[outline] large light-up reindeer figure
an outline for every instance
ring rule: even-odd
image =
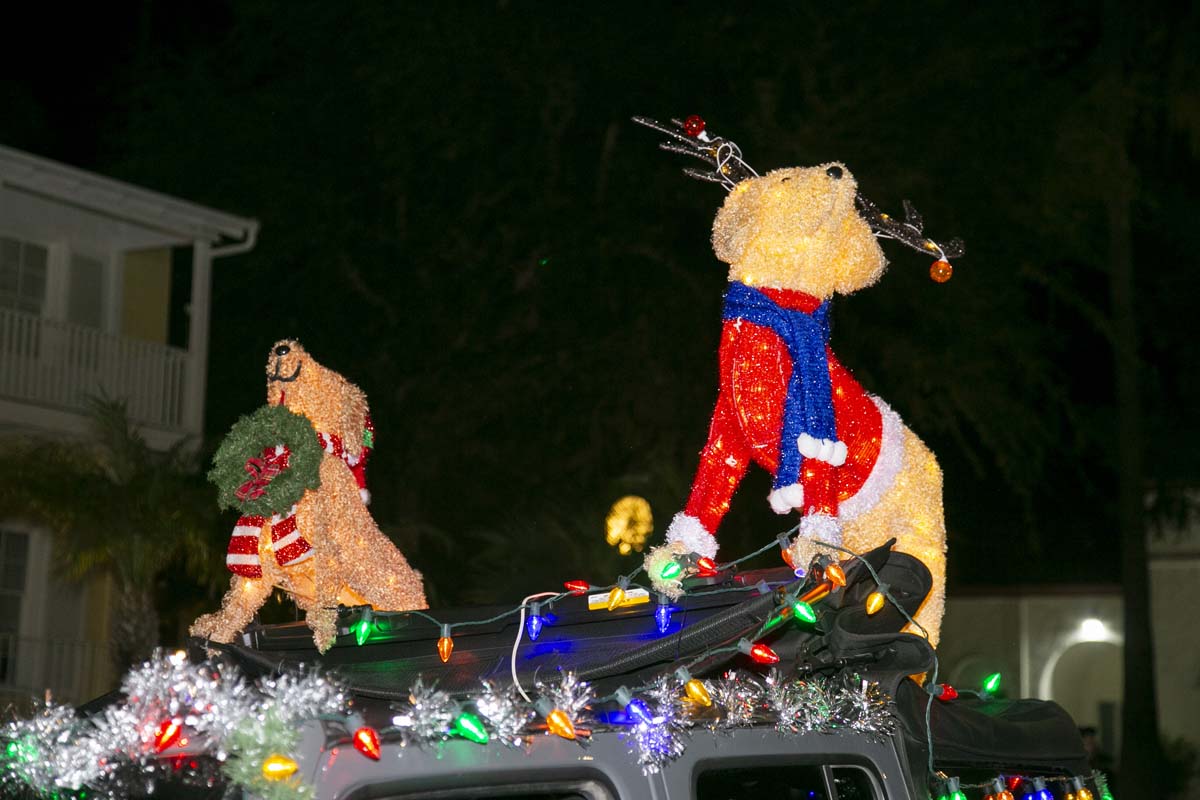
[[[641,117],[634,121],[668,136],[661,149],[700,159],[708,168],[685,168],[690,177],[721,184],[729,193],[714,222],[712,240],[716,256],[731,267],[723,311],[718,399],[686,507],[671,521],[664,544],[647,555],[646,568],[657,589],[675,596],[688,572],[669,567],[671,562],[689,564],[718,553],[716,534],[738,485],[752,462],[775,477],[768,500],[775,513],[800,513],[799,533],[783,552],[795,567],[807,566],[823,542],[862,552],[896,537],[898,548],[920,558],[933,573],[934,587],[917,618],[936,644],[944,599],[945,547],[941,472],[932,453],[885,402],[865,391],[829,347],[829,309],[831,298],[875,284],[887,265],[877,238],[893,239],[936,258],[930,275],[940,282],[950,278],[950,260],[964,252],[960,240],[943,245],[923,236],[921,216],[906,202],[906,220],[891,219],[860,193],[852,173],[841,163],[774,170],[761,176],[744,161],[737,144],[706,132],[703,119],[693,117],[667,125]]]

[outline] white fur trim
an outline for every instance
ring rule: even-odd
[[[365,488],[359,488],[359,494],[361,499],[364,505],[369,505],[371,501],[371,495],[370,491]]]
[[[795,509],[803,508],[804,502],[804,494],[802,484],[795,483],[790,485],[778,488],[769,493],[768,500],[773,511],[777,514],[786,514]]]
[[[681,512],[675,515],[670,524],[666,534],[666,542],[671,543],[680,543],[687,547],[689,552],[693,552],[705,557],[714,558],[718,550],[718,544],[712,533],[705,529],[699,519]]]
[[[838,508],[841,519],[848,521],[854,519],[872,509],[891,488],[904,463],[904,438],[905,428],[900,416],[878,397],[870,396],[880,411],[882,424],[880,451],[873,468],[861,487],[854,495],[840,502]]]
[[[842,542],[842,525],[836,517],[821,513],[813,513],[802,518],[799,529],[799,536],[841,546]]]
[[[841,441],[835,442],[832,457],[830,461],[831,465],[836,467],[841,466],[845,463],[848,453],[848,449],[845,443]]]

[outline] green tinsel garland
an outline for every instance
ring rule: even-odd
[[[240,418],[233,426],[214,455],[212,468],[207,478],[219,488],[218,501],[221,507],[236,510],[244,515],[268,516],[286,512],[299,501],[306,490],[320,487],[319,468],[323,454],[314,429],[307,417],[292,412],[285,407],[268,405]],[[250,458],[260,458],[264,450],[280,444],[286,446],[290,452],[287,468],[266,485],[264,494],[254,499],[240,500],[235,493],[247,480],[246,464]]]
[[[311,788],[298,773],[283,780],[268,780],[263,776],[262,763],[273,754],[289,756],[294,754],[301,737],[294,720],[281,719],[271,708],[259,719],[251,718],[236,729],[229,739],[230,755],[224,766],[224,772],[236,785],[248,789],[264,800],[308,800],[312,795]]]

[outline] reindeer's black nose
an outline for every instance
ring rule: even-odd
[[[277,346],[274,350],[274,354],[278,356],[284,356],[290,352],[290,348],[287,344],[282,344]]]
[[[830,166],[826,171],[827,175],[836,180],[841,179],[843,175],[843,169],[837,166]]]

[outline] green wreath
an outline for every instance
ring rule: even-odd
[[[292,412],[282,405],[272,406],[268,405],[240,418],[232,427],[213,457],[213,467],[208,474],[208,479],[217,486],[219,507],[236,510],[245,515],[267,516],[288,511],[309,490],[320,487],[319,469],[323,453],[313,426],[307,417]],[[263,463],[263,451],[282,443],[289,451],[286,468],[276,473],[258,469]]]

